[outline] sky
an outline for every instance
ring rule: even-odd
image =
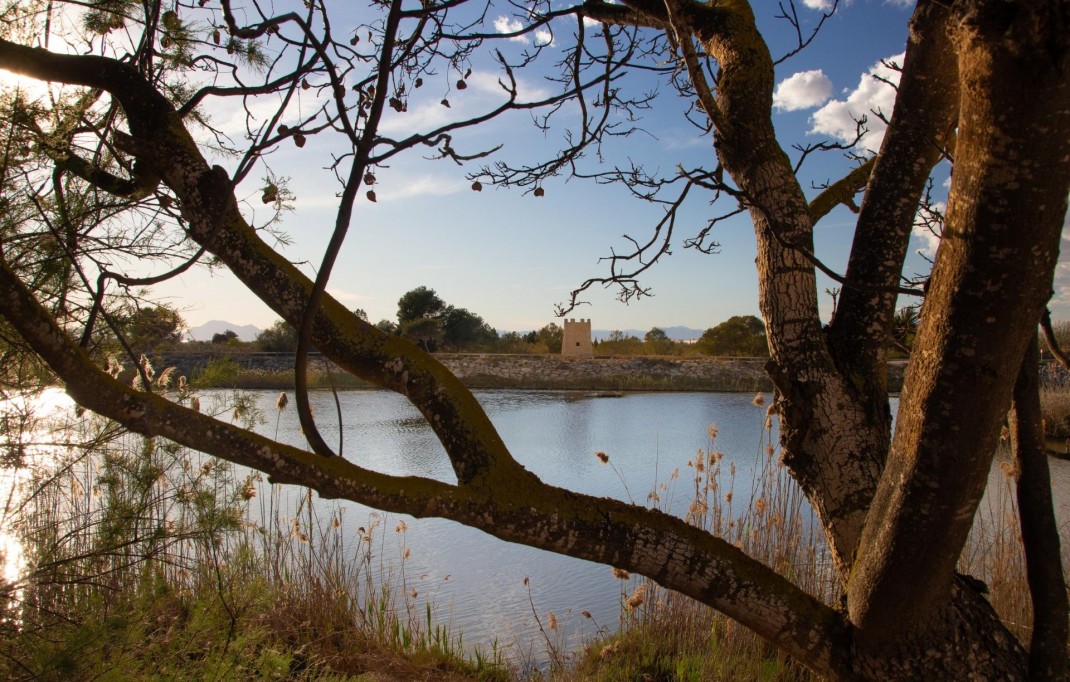
[[[644,242],[664,213],[660,207],[629,197],[622,188],[562,177],[546,182],[542,198],[516,188],[472,190],[467,175],[480,165],[426,160],[431,152],[423,147],[377,170],[376,203],[359,199],[349,233],[327,290],[349,308],[363,308],[372,321],[396,318],[398,298],[417,286],[431,287],[446,303],[471,310],[499,330],[531,331],[555,320],[554,309],[585,279],[607,274],[602,257],[628,249],[627,235]],[[774,122],[785,149],[828,139],[842,141],[854,138],[854,117],[868,115],[870,130],[857,152],[878,148],[883,127],[872,111],[891,112],[895,91],[876,77],[896,79],[881,60],[901,60],[913,3],[872,0],[842,2],[811,46],[777,66]],[[710,235],[721,247],[708,256],[682,245],[712,217],[732,206],[709,206],[706,196],[695,196],[679,215],[671,254],[644,274],[641,282],[654,296],[622,304],[611,290],[591,289],[568,317],[589,318],[598,329],[644,329],[682,325],[704,330],[734,315],[758,315],[754,234],[745,215],[718,224]],[[280,226],[292,242],[281,250],[311,275],[319,262],[333,226],[339,186],[325,166],[339,149],[339,139],[314,135],[303,148],[284,143],[265,159],[275,177],[282,178],[296,199]],[[639,133],[606,143],[605,164],[637,162],[667,173],[675,167],[715,166],[711,140],[684,120],[682,102],[662,83],[656,105],[642,114]],[[190,327],[215,319],[265,328],[279,318],[226,272],[197,269],[153,290],[155,295],[177,307]],[[400,136],[455,115],[483,111],[502,99],[497,73],[486,60],[476,63],[466,90],[451,92],[448,111],[433,97],[413,100],[404,115],[388,110],[382,132]],[[500,118],[458,137],[456,146],[474,151],[503,143],[497,157],[524,164],[544,160],[562,144],[563,128],[541,133],[525,114]],[[853,215],[840,208],[815,226],[816,254],[835,271],[844,271],[853,229]],[[498,41],[497,47],[513,58],[534,42],[560,54],[576,25],[563,22],[525,40]],[[810,157],[800,173],[805,186],[836,179],[851,167],[840,152]],[[775,21],[776,3],[754,3],[775,57],[788,49],[792,35],[783,21]],[[234,100],[210,101],[207,110],[216,126],[240,140],[246,114]],[[247,218],[260,225],[268,216],[260,197],[262,167],[237,189]],[[925,273],[936,243],[931,234],[914,235],[906,274]],[[1070,262],[1060,265],[1055,314],[1070,312]],[[516,30],[515,9],[505,3],[488,14],[493,31]],[[535,98],[551,86],[535,72],[521,74],[521,95]],[[805,28],[816,21],[827,0],[806,0],[797,7]],[[946,193],[947,168],[936,169],[936,191]],[[639,90],[653,85],[639,75],[621,85]],[[821,304],[826,317],[831,313],[832,297],[823,295]],[[835,289],[835,282],[822,278],[818,290]],[[559,117],[566,123],[576,110],[566,107]],[[297,102],[291,114],[316,102]]]

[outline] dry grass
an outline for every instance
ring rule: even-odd
[[[819,678],[748,631],[708,607],[642,579],[630,579],[623,590],[620,631],[589,643],[572,667],[561,665],[551,678],[565,682],[584,680],[631,680],[718,681],[753,680],[792,682]],[[685,519],[726,539],[831,605],[840,600],[840,581],[832,565],[823,536],[799,488],[778,461],[766,421],[765,439],[755,459],[755,476],[749,484],[736,480],[736,470],[715,449],[716,428],[711,428],[710,446],[689,462],[678,478],[691,486],[692,500]],[[994,473],[974,527],[959,564],[959,571],[987,583],[989,599],[1003,621],[1022,641],[1029,642],[1032,618],[1014,488],[1013,470],[1004,463],[1002,474]],[[650,498],[655,504],[671,494],[679,472],[674,472],[670,482],[657,485]],[[1010,454],[1004,451],[999,456],[1005,463]],[[1066,391],[1061,396],[1070,404]]]
[[[674,497],[682,493],[690,500],[684,517],[687,521],[731,542],[829,603],[836,603],[839,587],[825,543],[803,494],[779,462],[772,439],[772,424],[764,406],[756,398],[756,418],[765,420],[762,441],[758,444],[751,481],[738,480],[736,466],[716,449],[716,427],[710,427],[708,446],[651,491],[647,500],[669,512]],[[573,667],[555,671],[554,680],[630,680],[729,681],[742,680],[791,681],[817,679],[807,670],[731,620],[694,600],[661,588],[647,579],[630,579],[623,585],[620,631],[588,645]]]
[[[226,464],[175,445],[123,433],[107,422],[69,412],[60,424],[21,420],[22,429],[5,429],[7,451],[24,453],[10,462],[20,481],[9,490],[4,521],[22,541],[27,569],[13,582],[0,581],[0,680],[122,679],[461,680],[508,677],[496,651],[469,659],[451,633],[409,598],[403,572],[390,572],[385,543],[372,543],[387,534],[372,518],[356,542],[346,545],[339,511],[320,520],[307,497],[287,509],[276,487],[236,475]],[[227,407],[235,421],[259,418],[242,404]]]
[[[0,584],[0,679],[85,679],[103,676],[235,679],[428,680],[516,679],[522,674],[504,665],[498,649],[467,657],[451,631],[435,623],[431,605],[418,605],[405,581],[405,530],[370,516],[353,542],[346,542],[341,512],[306,495],[287,501],[278,486],[238,477],[224,465],[178,447],[125,434],[104,421],[68,416],[68,421],[48,426],[8,413],[5,448],[21,468],[24,494],[7,499],[7,516],[26,545],[30,570],[18,583]],[[569,652],[556,617],[531,609],[544,634],[549,670],[527,662],[524,676],[561,680],[740,680],[795,681],[816,679],[808,671],[723,615],[644,579],[622,574],[619,628],[606,627],[580,651]],[[755,419],[766,421],[748,481],[717,448],[716,428],[710,427],[708,445],[648,493],[649,505],[683,514],[687,521],[731,542],[830,604],[838,601],[840,588],[822,535],[800,490],[780,464],[766,408],[756,400]],[[996,476],[959,568],[987,583],[993,605],[1013,631],[1027,641],[1031,619],[1011,477]],[[234,420],[263,420],[241,402],[226,409]]]

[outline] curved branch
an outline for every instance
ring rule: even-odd
[[[393,0],[384,29],[383,44],[381,48],[375,96],[372,100],[370,110],[353,158],[349,178],[345,183],[333,231],[298,326],[298,344],[295,356],[295,391],[297,410],[302,429],[313,450],[323,456],[328,457],[335,454],[323,439],[316,425],[309,402],[307,369],[308,353],[311,347],[312,326],[338,255],[344,242],[352,217],[353,205],[375,143],[375,139],[387,96],[396,35],[400,21],[402,0]],[[339,430],[339,454],[341,454],[342,434]],[[337,416],[341,419],[340,408]]]

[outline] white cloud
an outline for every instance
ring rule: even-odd
[[[494,27],[497,32],[501,34],[513,33],[521,30],[525,27],[519,20],[513,19],[503,16],[499,16],[494,22]],[[519,42],[528,42],[528,37],[525,35],[518,35],[509,39]]]
[[[826,12],[830,10],[833,6],[833,0],[803,0],[804,5],[811,9]]]
[[[868,131],[858,146],[874,151],[878,151],[887,126],[873,112],[880,112],[886,116],[891,116],[896,94],[895,89],[881,79],[897,84],[900,74],[882,63],[878,63],[862,76],[857,87],[848,93],[845,99],[831,101],[813,114],[811,133],[827,135],[845,142],[851,142],[856,136],[856,119],[867,117],[866,127]],[[885,61],[901,64],[904,56],[901,52]]]
[[[539,29],[534,32],[535,44],[539,46],[553,45],[553,37],[550,31],[543,29]]]
[[[779,83],[774,94],[774,106],[785,111],[792,111],[819,106],[831,98],[833,86],[831,81],[821,70],[817,69],[793,74]]]
[[[445,196],[469,189],[470,183],[463,178],[453,177],[444,177],[427,174],[415,175],[404,175],[398,174],[384,177],[381,184],[376,184],[375,189],[377,201],[381,203],[401,200],[425,196]]]
[[[916,220],[911,233],[916,237],[921,240],[921,244],[917,250],[921,254],[930,258],[934,258],[941,239],[919,220]],[[936,202],[932,207],[941,214],[946,216],[946,204],[943,202]]]

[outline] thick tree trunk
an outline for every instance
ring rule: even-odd
[[[949,601],[954,567],[973,520],[1021,360],[1049,296],[1070,183],[1070,92],[1066,3],[1021,3],[1016,12],[1004,12],[1001,3],[967,5],[955,34],[962,95],[954,174],[947,219],[901,400],[897,428],[887,466],[871,510],[847,591],[850,617],[866,645],[884,648],[907,633],[933,627],[933,618]]]

